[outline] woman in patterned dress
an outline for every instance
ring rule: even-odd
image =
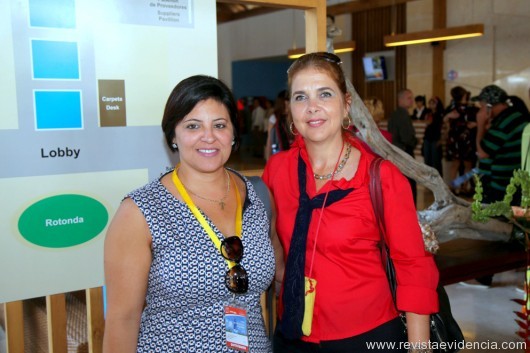
[[[231,93],[224,83],[212,77],[197,75],[183,80],[173,90],[166,104],[162,124],[167,144],[173,152],[179,151],[180,163],[171,171],[142,187],[129,193],[122,202],[109,227],[105,242],[105,272],[108,306],[104,339],[104,352],[233,352],[232,347],[247,347],[250,352],[271,352],[270,343],[266,335],[261,312],[260,295],[269,287],[275,272],[273,245],[269,236],[269,223],[264,206],[251,184],[243,175],[224,167],[232,151],[239,146],[239,136],[236,127],[237,109]],[[244,317],[225,325],[225,311],[231,304],[247,313]],[[230,251],[238,252],[242,247],[244,256],[232,255]],[[234,341],[233,334],[236,330],[239,335]]]
[[[452,102],[446,110],[443,122],[449,125],[448,134],[446,144],[446,159],[449,163],[449,180],[453,181],[459,176],[470,172],[477,162],[476,151],[476,143],[477,125],[476,118],[477,108],[469,104],[470,92],[460,86],[456,86],[451,89],[450,93],[452,98]],[[471,182],[469,181],[462,185],[462,189],[455,189],[451,188],[455,194],[459,194],[463,191],[468,194],[473,194]],[[462,174],[460,172],[463,167]]]

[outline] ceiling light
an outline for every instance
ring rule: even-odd
[[[300,57],[305,54],[305,48],[298,48],[294,49],[289,49],[287,54],[289,59],[296,59]]]
[[[484,24],[474,24],[459,27],[443,28],[419,32],[396,34],[384,36],[384,44],[388,47],[426,43],[431,42],[436,42],[448,40],[467,38],[479,36],[483,35],[484,31]]]
[[[355,45],[356,45],[355,41],[342,41],[344,42],[340,42],[334,43],[334,53],[337,54],[349,52],[351,52],[355,50]],[[305,48],[297,48],[295,49],[290,49],[287,54],[289,59],[296,59],[305,54]]]

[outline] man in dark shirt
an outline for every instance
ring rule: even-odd
[[[408,110],[413,106],[414,100],[412,91],[408,89],[403,89],[397,93],[397,101],[398,107],[391,115],[388,124],[388,130],[392,135],[392,144],[409,154],[414,158],[414,152],[417,142],[414,129],[410,115]],[[408,178],[411,185],[414,200],[416,203],[416,182],[413,178]]]
[[[482,89],[479,95],[471,100],[479,101],[481,107],[477,115],[477,155],[479,159],[479,168],[484,191],[484,197],[483,202],[490,203],[503,199],[514,170],[521,168],[521,153],[522,133],[528,121],[526,116],[518,109],[514,107],[507,94],[503,89],[495,85],[489,85]],[[516,192],[512,204],[520,204],[520,194]]]
[[[480,103],[480,108],[477,114],[477,134],[476,138],[477,154],[479,161],[479,171],[483,188],[483,203],[490,203],[503,200],[506,190],[514,171],[521,168],[521,151],[522,133],[527,123],[527,118],[518,108],[514,107],[507,94],[503,89],[495,85],[490,85],[483,88],[478,96],[471,99]],[[493,274],[475,279],[482,285],[488,286],[492,284]],[[521,195],[519,190],[513,197],[512,205],[519,205]]]

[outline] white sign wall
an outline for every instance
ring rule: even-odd
[[[217,75],[216,8],[214,0],[61,0],[0,0],[0,134],[0,303],[103,285],[103,240],[108,223],[125,194],[157,177],[174,163],[175,159],[166,147],[160,124],[166,99],[173,88],[180,80],[194,74]]]

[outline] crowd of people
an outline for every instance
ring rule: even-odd
[[[255,139],[261,139],[267,161],[261,180],[268,193],[260,194],[253,181],[225,164],[241,142],[238,106],[226,84],[214,77],[194,75],[178,83],[168,98],[161,123],[168,149],[179,154],[179,163],[158,178],[126,194],[109,227],[105,242],[104,264],[108,301],[103,352],[223,352],[244,351],[256,353],[283,352],[388,352],[433,353],[425,345],[429,340],[430,314],[438,312],[438,272],[432,254],[426,251],[416,213],[413,185],[390,160],[381,160],[355,133],[349,111],[353,100],[347,88],[340,58],[325,51],[303,55],[292,64],[287,73],[288,90],[280,92],[268,112],[255,100],[251,126]],[[493,201],[506,182],[507,169],[521,165],[515,157],[528,116],[500,87],[488,85],[474,99],[462,87],[452,89],[452,101],[446,109],[439,98],[414,97],[410,89],[397,92],[397,110],[391,113],[385,138],[411,155],[417,143],[412,120],[423,120],[427,123],[423,148],[425,161],[441,172],[442,139],[447,138],[446,153],[454,161],[478,163]],[[259,299],[275,279],[278,286],[277,324],[272,343],[265,331]],[[380,243],[385,242],[396,272],[397,286],[394,298],[383,263]],[[385,116],[382,101],[371,97],[364,102],[378,123]],[[373,195],[373,182],[379,183],[381,195]],[[369,347],[370,342],[388,343],[379,348]],[[442,125],[450,125],[445,138]],[[381,223],[376,214],[384,214]],[[477,101],[478,108],[468,102]]]
[[[496,117],[498,107],[492,112],[482,111],[479,96],[471,98],[471,92],[460,86],[455,86],[450,91],[450,99],[447,105],[437,95],[428,99],[423,95],[414,96],[410,89],[404,89],[397,92],[396,97],[397,108],[386,117],[383,102],[376,97],[369,97],[363,100],[365,105],[377,124],[387,123],[379,130],[387,140],[414,158],[418,147],[425,164],[435,169],[446,180],[451,191],[460,196],[469,197],[474,193],[473,175],[480,173],[486,185],[490,184],[491,171],[488,166],[490,158],[485,159],[481,153],[482,135],[476,135],[486,129],[478,125],[477,117],[489,113],[488,122]],[[278,95],[272,108],[266,114],[263,102],[270,102],[265,99],[253,99],[253,105],[248,113],[252,120],[252,148],[255,156],[268,160],[275,153],[289,149],[294,140],[294,135],[288,125],[289,100],[287,90],[282,90]],[[527,106],[520,97],[509,95],[498,86],[492,85],[487,89],[498,91],[503,101],[494,103],[521,113],[522,117],[514,123],[521,129],[530,120]],[[490,195],[504,191],[509,172],[500,181],[494,180]],[[409,178],[414,198],[416,200],[416,188],[414,179]],[[424,129],[423,133],[418,132],[414,125],[421,125]],[[522,144],[514,141],[514,147]],[[498,179],[495,171],[492,179]],[[498,196],[491,196],[496,200],[502,197]],[[500,163],[507,164],[501,158]],[[510,167],[517,166],[511,162]],[[510,142],[514,138],[510,135]]]
[[[425,127],[421,149],[425,164],[436,169],[444,177],[443,159],[447,162],[446,179],[450,188],[455,194],[469,197],[474,193],[473,176],[478,173],[485,188],[486,202],[499,201],[503,198],[513,170],[521,168],[522,132],[530,120],[530,115],[524,101],[516,96],[509,96],[501,87],[494,85],[488,85],[482,89],[478,96],[471,98],[471,92],[460,86],[453,87],[450,91],[451,99],[446,108],[440,98],[436,96],[430,98],[427,105],[425,96],[416,96],[412,101],[413,93],[408,88],[397,93],[397,110],[393,112],[388,121],[388,129],[392,135],[392,143],[412,156],[418,142],[418,135],[413,126],[413,121],[423,121]],[[408,113],[416,104],[410,115]]]

